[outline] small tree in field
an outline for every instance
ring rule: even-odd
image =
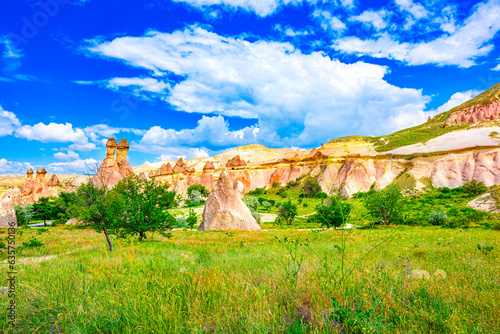
[[[398,186],[389,186],[384,189],[376,191],[370,195],[362,198],[364,205],[370,215],[378,222],[383,224],[396,223],[401,219],[404,208],[405,200]]]
[[[190,229],[192,230],[195,224],[197,223],[198,219],[195,211],[193,210],[195,209],[190,208],[189,211],[188,218],[187,216],[186,221]]]
[[[285,223],[289,225],[291,225],[297,215],[297,205],[293,204],[291,200],[287,201],[285,201],[279,204],[278,207],[278,215],[276,219],[275,220],[276,223],[280,224]]]
[[[210,193],[210,191],[203,185],[193,184],[195,185],[190,185],[187,190],[187,194],[189,198],[193,201],[193,192],[197,192],[199,193],[194,195],[198,195],[198,198],[201,194],[201,197],[208,197]]]
[[[113,224],[113,228],[119,236],[131,235],[138,234],[142,241],[145,237],[147,232],[153,232],[170,228],[176,223],[175,218],[169,213],[166,210],[177,206],[175,192],[169,191],[164,185],[156,184],[151,180],[141,180],[135,175],[131,175],[119,181],[113,191],[119,210]]]
[[[333,196],[325,201],[325,204],[320,205],[316,207],[316,213],[311,216],[311,220],[318,223],[328,228],[335,227],[339,227],[345,224],[348,220],[353,207],[351,204],[347,203],[340,197],[336,196]]]
[[[69,208],[69,215],[81,221],[88,223],[98,232],[104,232],[110,251],[113,252],[113,245],[109,236],[109,232],[118,209],[116,200],[105,184],[101,186],[88,182],[77,188],[75,193],[70,193],[68,197],[70,201]]]
[[[303,192],[305,197],[310,198],[314,197],[322,191],[321,187],[316,179],[312,177],[308,177],[305,181],[303,188]]]

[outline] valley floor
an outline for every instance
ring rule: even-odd
[[[16,240],[17,246],[34,239],[45,244],[40,247],[23,247],[16,260],[16,293],[17,331],[21,333],[308,333],[500,333],[500,255],[500,235],[498,231],[479,229],[445,229],[438,227],[394,227],[372,230],[344,230],[344,238],[350,232],[344,248],[341,231],[300,231],[287,229],[264,232],[206,232],[176,231],[155,235],[142,243],[132,239],[114,239],[116,251],[107,252],[104,236],[89,228],[75,227],[56,227],[48,229],[22,229]],[[411,272],[417,269],[429,271],[431,279],[412,278]],[[0,297],[0,307],[6,311],[9,301],[7,293]],[[7,318],[3,316],[0,320],[0,330],[8,330]],[[7,277],[8,267],[5,262],[0,267],[2,277]],[[2,250],[2,261],[8,257]]]

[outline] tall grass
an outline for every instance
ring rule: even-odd
[[[40,234],[27,229],[18,239],[18,244],[34,236],[45,243],[43,247],[23,250],[17,259],[55,254],[60,256],[43,262],[22,264],[18,260],[18,333],[45,333],[61,331],[67,333],[332,333],[340,332],[377,333],[385,332],[404,333],[491,333],[500,332],[499,251],[499,232],[483,230],[446,230],[431,226],[399,229],[393,238],[368,256],[354,271],[345,290],[330,282],[341,274],[339,253],[333,245],[340,245],[341,237],[334,231],[308,231],[280,230],[268,232],[206,232],[174,231],[169,239],[156,235],[148,241],[116,240],[116,253],[107,252],[101,236],[90,230],[55,228]],[[352,267],[354,261],[391,233],[392,229],[358,230],[352,232],[346,267]],[[413,279],[409,273],[415,269],[427,270],[432,274],[438,269],[446,272],[447,278]],[[492,245],[495,249],[486,255],[476,249],[479,243]],[[0,329],[8,330],[7,318],[1,317]],[[2,296],[0,306],[5,311],[8,300]],[[2,265],[2,275],[6,276],[7,267]]]

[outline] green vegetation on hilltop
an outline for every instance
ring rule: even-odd
[[[466,129],[470,126],[466,124],[460,126],[444,127],[446,121],[451,113],[475,105],[482,105],[487,104],[495,100],[500,95],[500,82],[484,92],[460,105],[440,114],[436,115],[425,123],[409,128],[398,131],[392,134],[378,137],[350,136],[331,140],[329,143],[356,142],[363,142],[375,144],[377,152],[386,152],[401,147],[418,143],[422,143],[450,132]]]

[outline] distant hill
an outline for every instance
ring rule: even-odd
[[[500,82],[475,97],[464,103],[447,111],[437,115],[420,125],[398,131],[392,134],[377,137],[361,136],[353,136],[334,139],[327,144],[343,142],[363,142],[373,144],[377,152],[386,152],[400,147],[419,143],[423,143],[429,140],[443,135],[447,133],[455,131],[485,127],[492,127],[500,125],[499,115],[500,111]],[[490,117],[487,113],[493,111],[494,115]]]

